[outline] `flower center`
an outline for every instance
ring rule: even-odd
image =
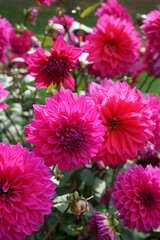
[[[147,206],[148,206],[148,207],[153,205],[154,201],[154,197],[152,193],[150,192],[144,192],[146,193],[141,193],[140,197],[142,202]]]
[[[119,124],[119,120],[111,119],[108,120],[108,125],[111,130],[114,130],[118,128]]]
[[[61,134],[60,141],[63,146],[63,149],[68,151],[70,152],[78,150],[81,146],[83,141],[83,137],[81,133],[77,129],[71,128],[72,129],[66,128]]]
[[[54,57],[50,58],[47,64],[47,71],[50,76],[54,79],[64,78],[64,79],[68,77],[71,67],[71,65],[66,59],[56,58],[57,57],[53,58]]]

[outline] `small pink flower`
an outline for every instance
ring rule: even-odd
[[[137,92],[137,88],[130,89],[129,85],[125,82],[122,83],[118,81],[114,83],[110,80],[104,80],[101,85],[92,82],[89,87],[89,92],[95,103],[100,114],[105,130],[104,141],[96,156],[93,161],[97,162],[102,160],[107,167],[110,163],[111,165],[116,166],[120,163],[126,164],[127,159],[132,160],[137,157],[138,150],[143,150],[145,147],[145,143],[153,136],[152,131],[154,128],[152,120],[151,121],[152,112],[149,107],[145,101],[141,92]]]
[[[9,91],[3,89],[4,83],[0,83],[0,101],[3,96],[4,97],[5,97],[9,95]],[[0,102],[0,109],[4,109],[8,107],[8,104],[4,103],[2,103]]]
[[[0,227],[0,240],[7,240],[11,239],[16,240],[24,240],[26,235],[32,235],[32,231],[38,231],[40,223],[44,222],[44,215],[50,214],[53,203],[52,199],[55,193],[55,188],[58,186],[49,179],[53,176],[49,172],[49,168],[46,167],[42,158],[35,157],[34,153],[29,151],[27,148],[24,148],[19,144],[12,146],[8,143],[0,143]]]
[[[12,27],[8,20],[5,20],[7,19],[1,17],[1,14],[0,17],[0,63],[3,62],[7,62],[7,59],[5,55],[6,51],[10,48],[10,35]]]
[[[40,48],[37,48],[35,53],[30,54],[26,57],[26,61],[29,66],[28,67],[31,76],[35,77],[35,80],[36,88],[43,88],[48,87],[51,83],[55,84],[59,87],[61,83],[68,87],[72,89],[74,89],[75,85],[74,79],[70,76],[71,70],[76,68],[76,63],[79,57],[82,53],[82,49],[76,48],[72,45],[67,46],[67,44],[63,38],[62,36],[59,36],[52,46],[54,47],[50,49],[50,55],[45,53],[44,49]]]
[[[57,16],[53,16],[52,18],[48,20],[48,22],[53,21],[55,23],[61,24],[65,29],[67,23],[68,28],[72,28],[71,27],[74,21],[74,18],[64,14],[64,18],[63,16],[59,18]]]
[[[103,240],[107,238],[108,236],[109,240],[114,240],[114,229],[115,231],[111,218],[109,216],[103,213],[99,212],[92,212],[93,215],[89,221],[89,226],[90,228],[93,232],[95,234],[96,240]]]
[[[101,3],[101,7],[97,9],[96,13],[95,14],[96,16],[101,17],[104,15],[113,16],[116,18],[121,18],[119,19],[125,20],[130,23],[133,24],[132,18],[131,17],[123,5],[118,3],[116,0],[106,0],[106,3]]]
[[[13,57],[23,57],[26,52],[31,48],[31,39],[33,35],[32,31],[28,30],[23,30],[25,31],[21,34],[18,34],[16,33],[14,27],[11,32],[10,38],[11,50],[12,50],[11,55]]]
[[[51,5],[51,1],[55,2],[57,0],[38,0],[38,5],[43,5],[41,4],[46,3],[47,6],[50,6]]]
[[[50,166],[57,164],[60,170],[68,169],[70,171],[74,164],[78,170],[83,163],[88,165],[90,158],[95,156],[101,146],[103,139],[104,129],[101,120],[99,120],[99,114],[96,109],[92,101],[88,100],[85,96],[81,96],[79,99],[76,94],[75,97],[69,89],[65,91],[62,86],[59,93],[54,94],[53,99],[47,98],[45,106],[38,105],[34,105],[34,110],[36,118],[31,120],[31,124],[26,126],[24,130],[28,137],[26,137],[26,141],[35,145],[34,151],[37,156],[43,156],[45,159],[45,165]]]
[[[118,209],[120,214],[119,218],[123,220],[123,225],[129,228],[133,229],[137,227],[137,231],[139,232],[145,229],[148,233],[152,228],[157,229],[160,224],[160,217],[159,213],[160,209],[160,169],[157,167],[153,167],[149,164],[145,169],[140,165],[135,165],[137,166],[130,165],[126,172],[127,173],[122,172],[118,175],[116,180],[114,189],[112,189],[112,195],[113,199],[112,202],[116,209]]]
[[[125,73],[138,58],[139,56],[139,51],[141,44],[141,40],[139,34],[132,25],[124,20],[119,19],[121,18],[116,18],[112,16],[107,16],[105,15],[98,19],[96,27],[94,28],[94,32],[88,36],[88,42],[85,47],[87,52],[90,53],[86,60],[93,62],[93,69],[102,71],[101,72],[102,77],[114,77],[123,73]]]

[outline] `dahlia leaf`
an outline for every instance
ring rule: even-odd
[[[102,0],[97,3],[87,8],[82,12],[80,16],[82,19],[86,17],[87,16],[99,6],[103,1]]]

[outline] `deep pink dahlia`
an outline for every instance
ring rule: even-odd
[[[142,31],[144,34],[144,36],[143,36],[146,40],[146,52],[144,56],[145,61],[144,62],[146,66],[145,70],[148,70],[150,75],[154,75],[159,78],[160,74],[160,69],[159,71],[160,63],[160,10],[154,10],[148,14],[141,27]]]
[[[70,171],[74,164],[79,169],[83,163],[88,164],[90,157],[94,157],[98,151],[98,149],[101,145],[103,141],[104,129],[95,106],[92,101],[88,100],[85,96],[78,97],[73,95],[73,93],[69,90],[65,91],[62,86],[59,93],[54,94],[53,99],[47,98],[45,106],[38,105],[34,105],[34,110],[36,119],[31,119],[31,124],[26,126],[24,130],[28,137],[26,137],[26,141],[35,145],[34,152],[35,150],[36,155],[45,157],[45,162],[47,166],[51,166],[57,164],[60,170],[68,169]]]
[[[32,31],[28,30],[23,30],[25,31],[21,34],[18,34],[16,33],[14,27],[11,32],[10,38],[11,50],[12,50],[11,55],[13,57],[23,57],[24,54],[30,49],[32,45],[31,44],[31,39],[33,35]]]
[[[119,19],[125,20],[130,23],[133,24],[132,18],[131,17],[124,6],[121,4],[120,4],[115,0],[106,0],[106,3],[101,3],[101,7],[97,9],[96,13],[95,14],[96,16],[101,17],[104,15],[113,16],[116,18],[121,18]]]
[[[144,150],[146,141],[153,136],[152,131],[153,127],[153,123],[151,119],[152,112],[146,103],[141,92],[137,92],[137,88],[130,89],[129,85],[125,82],[122,83],[118,81],[114,83],[110,80],[104,80],[101,85],[95,83],[91,83],[89,87],[89,92],[94,101],[97,108],[100,113],[101,119],[105,128],[104,141],[96,156],[93,160],[96,162],[102,160],[107,167],[110,163],[111,165],[116,166],[120,163],[126,163],[127,159],[133,160],[137,155],[138,150]]]
[[[5,55],[6,51],[9,49],[10,45],[10,40],[9,42],[10,37],[10,33],[12,28],[11,24],[6,19],[1,17],[1,14],[0,16],[0,63],[3,62],[7,62],[7,59]]]
[[[4,97],[5,97],[9,95],[9,91],[3,89],[4,83],[0,83],[0,101],[3,96]],[[4,109],[8,107],[8,104],[4,103],[2,103],[0,102],[0,109]]]
[[[66,24],[67,22],[67,24],[70,29],[74,21],[74,18],[64,14],[64,18],[63,16],[59,18],[57,16],[53,16],[52,18],[48,20],[48,22],[53,21],[55,23],[61,24],[65,29]]]
[[[52,199],[55,193],[55,189],[57,185],[53,183],[50,179],[52,175],[49,173],[49,169],[45,166],[42,158],[35,157],[34,153],[29,151],[27,148],[24,148],[19,144],[12,146],[8,143],[0,143],[0,227],[0,240],[24,240],[26,235],[32,235],[32,231],[39,231],[39,223],[42,223],[44,220],[44,215],[51,213],[51,208],[53,204]]]
[[[108,236],[109,240],[114,240],[114,227],[111,218],[107,215],[103,213],[99,212],[94,212],[93,210],[92,214],[93,214],[90,220],[89,221],[89,226],[94,233],[96,238],[96,240],[103,240],[107,238]]]
[[[86,51],[88,51],[89,55],[86,60],[93,62],[93,68],[96,70],[100,70],[103,77],[105,76],[110,77],[114,77],[123,73],[127,71],[130,67],[137,59],[139,55],[139,51],[141,44],[141,40],[139,34],[131,24],[119,18],[115,18],[112,16],[107,16],[105,15],[98,19],[96,27],[94,28],[94,32],[88,36],[88,44],[86,44]]]
[[[50,55],[45,53],[44,49],[40,48],[37,48],[35,53],[30,54],[29,53],[27,58],[26,59],[27,64],[29,65],[28,68],[29,71],[31,76],[35,77],[35,80],[36,88],[43,88],[48,87],[51,83],[55,84],[59,87],[61,82],[62,83],[66,86],[72,89],[74,89],[75,85],[74,80],[70,75],[71,70],[76,68],[76,63],[79,57],[82,53],[82,49],[76,48],[72,45],[68,46],[62,36],[59,36],[52,46],[54,47],[50,49]]]
[[[152,93],[148,93],[147,96],[146,100],[148,104],[151,108],[152,114],[151,118],[154,123],[155,127],[153,131],[153,135],[154,135],[150,140],[154,145],[156,150],[160,150],[160,98],[157,94],[155,97]]]
[[[123,225],[133,229],[136,227],[138,232],[142,231],[144,228],[146,231],[150,231],[152,227],[156,229],[160,226],[160,214],[159,216],[160,208],[160,169],[157,167],[153,167],[149,164],[145,169],[140,165],[135,165],[137,166],[130,165],[126,172],[127,173],[122,172],[117,176],[117,180],[115,183],[115,187],[112,191],[112,195],[113,199],[112,202],[117,210],[118,209],[120,214],[119,218],[123,220]]]
[[[46,3],[47,6],[50,6],[51,5],[51,1],[54,2],[57,0],[38,0],[38,5],[43,5],[41,4]]]

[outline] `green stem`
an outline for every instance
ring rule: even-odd
[[[43,240],[47,240],[48,238],[56,227],[64,216],[66,214],[70,207],[70,202],[69,204],[64,212],[60,217],[58,220],[49,231],[46,236],[45,236]]]

